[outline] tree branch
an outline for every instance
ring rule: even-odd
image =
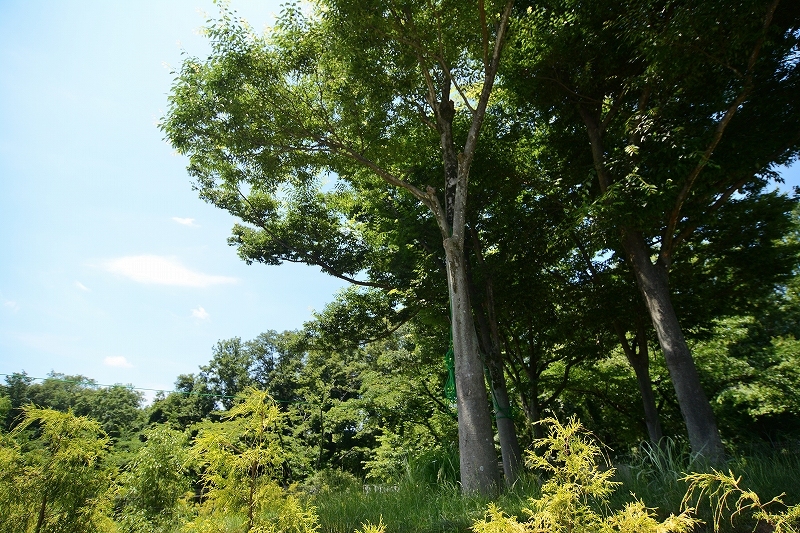
[[[756,42],[749,58],[743,89],[727,109],[723,117],[717,125],[713,136],[697,165],[690,173],[677,197],[673,208],[667,220],[662,239],[662,246],[659,252],[659,259],[668,266],[674,247],[674,235],[680,216],[681,210],[698,176],[708,163],[721,140],[726,129],[736,112],[750,94],[753,88],[753,71],[766,37],[767,30],[769,27],[780,0],[774,0],[767,11],[762,29],[762,34]]]

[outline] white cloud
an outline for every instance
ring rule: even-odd
[[[203,320],[207,319],[211,316],[209,314],[203,307],[199,306],[198,308],[190,310],[193,317]]]
[[[88,288],[80,282],[79,281],[75,281],[74,284],[74,286],[83,291],[90,291],[90,289]]]
[[[195,223],[195,219],[191,218],[172,217],[172,220],[178,223],[179,224],[191,227],[199,227],[199,225]]]
[[[184,267],[177,259],[151,255],[142,255],[140,256],[127,256],[111,260],[104,263],[104,267],[107,271],[122,275],[140,283],[193,287],[205,287],[213,285],[236,283],[236,278],[224,276],[210,275],[193,271]]]
[[[108,366],[115,367],[130,368],[134,366],[126,360],[128,359],[123,356],[108,356],[104,358],[104,364]]]

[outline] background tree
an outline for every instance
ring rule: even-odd
[[[208,384],[209,390],[225,410],[230,409],[237,394],[253,384],[253,379],[250,372],[254,361],[251,353],[243,344],[239,337],[218,341],[213,350],[212,360],[206,365],[200,367],[200,379]]]
[[[28,394],[28,388],[33,382],[33,378],[29,377],[24,371],[13,373],[5,376],[4,394],[9,398],[10,404],[10,408],[7,412],[4,424],[6,430],[10,430],[21,420],[22,408],[30,402]]]
[[[186,435],[164,425],[160,425],[145,431],[143,435],[146,441],[117,480],[120,487],[117,497],[117,516],[123,531],[134,533],[162,531],[170,527],[174,527],[180,518],[179,499],[191,489],[186,465],[188,458],[188,444]]]
[[[175,383],[175,390],[166,396],[158,392],[149,410],[149,423],[167,423],[174,429],[184,430],[193,424],[201,421],[210,415],[215,408],[217,401],[216,397],[203,378],[192,374],[180,374]]]

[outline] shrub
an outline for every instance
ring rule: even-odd
[[[499,507],[491,505],[487,508],[484,518],[475,522],[472,529],[478,533],[613,533],[659,533],[691,531],[697,522],[689,509],[676,516],[672,515],[662,522],[657,521],[653,512],[639,500],[626,504],[623,509],[612,514],[608,510],[608,499],[620,483],[612,481],[615,471],[607,462],[601,448],[595,443],[591,434],[585,430],[574,417],[565,425],[551,418],[540,422],[547,426],[547,436],[536,441],[534,451],[528,453],[527,464],[547,477],[541,488],[540,497],[529,499],[530,509],[525,510],[530,517],[524,522],[519,522],[516,517],[505,515]]]
[[[196,517],[184,527],[186,532],[243,531],[265,533],[281,531],[302,533],[315,531],[317,521],[313,509],[304,509],[296,498],[282,489],[273,478],[277,473],[284,459],[279,440],[280,425],[282,416],[275,403],[266,392],[250,388],[237,397],[237,402],[227,413],[223,422],[207,424],[201,429],[190,450],[190,461],[200,471],[205,487],[205,492]]]
[[[97,421],[71,414],[28,406],[23,409],[24,420],[7,436],[3,438],[0,448],[0,503],[5,511],[0,526],[0,531],[23,532],[57,531],[61,533],[91,533],[114,530],[110,516],[110,489],[114,472],[104,461],[108,453],[109,439]],[[25,441],[29,431],[36,437],[20,446],[18,441]]]

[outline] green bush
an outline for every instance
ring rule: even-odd
[[[185,532],[242,531],[265,533],[282,531],[302,533],[315,531],[317,522],[313,509],[305,509],[297,498],[280,487],[274,479],[284,459],[279,440],[282,415],[275,403],[266,392],[250,388],[237,396],[236,402],[223,418],[224,422],[205,424],[195,439],[189,453],[189,461],[200,473],[204,486],[204,494],[195,517],[184,526]]]

